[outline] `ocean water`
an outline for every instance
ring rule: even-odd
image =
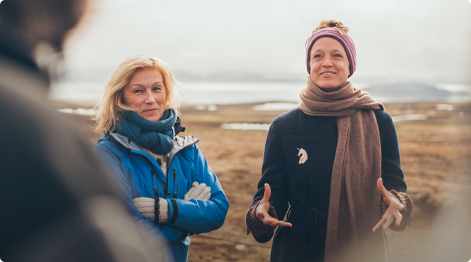
[[[289,102],[298,103],[300,100],[299,95],[301,90],[306,86],[306,82],[179,82],[179,86],[184,95],[183,103],[191,105],[216,105],[267,102]],[[392,102],[416,102],[431,101],[454,102],[462,102],[471,101],[471,85],[436,85],[436,87],[420,88],[414,89],[414,86],[409,85],[405,87],[406,91],[394,93],[394,90],[390,89],[379,91],[374,86],[367,83],[355,83],[356,86],[363,87],[365,91],[371,92],[373,97],[378,101],[385,103]],[[100,90],[104,83],[94,82],[69,82],[67,83],[56,83],[52,85],[49,95],[49,99],[60,100],[87,101],[97,101],[103,96]]]
[[[299,94],[301,90],[305,87],[305,83],[291,82],[258,82],[254,83],[216,82],[180,82],[178,85],[184,96],[183,103],[192,105],[205,104],[203,105],[220,104],[235,104],[274,101],[279,101],[296,102],[300,101]],[[77,83],[68,82],[70,83],[57,83],[52,85],[49,94],[49,99],[60,100],[91,101],[98,101],[102,96],[103,92],[100,90],[104,83],[89,82]]]

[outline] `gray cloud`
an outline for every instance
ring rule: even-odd
[[[330,18],[340,20],[350,28],[350,35],[355,42],[358,54],[358,69],[353,78],[363,78],[389,76],[419,78],[438,78],[448,81],[458,81],[470,83],[471,61],[471,3],[466,0],[396,0],[384,1],[372,0],[316,1],[302,0],[286,1],[250,0],[230,1],[210,0],[188,1],[164,1],[142,0],[132,1],[102,0],[94,3],[82,25],[67,42],[66,63],[71,75],[89,75],[94,71],[106,79],[111,71],[125,58],[139,53],[161,58],[177,71],[204,76],[230,72],[257,74],[270,78],[301,79],[306,75],[304,63],[304,42],[321,19]]]

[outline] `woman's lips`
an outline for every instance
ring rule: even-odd
[[[322,76],[331,76],[337,74],[334,72],[323,72],[319,74]]]
[[[157,111],[159,109],[147,109],[149,110],[144,110],[143,113],[153,113]]]

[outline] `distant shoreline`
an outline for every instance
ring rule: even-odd
[[[306,84],[303,82],[183,82],[180,86],[184,96],[183,103],[187,105],[222,105],[271,102],[271,101],[299,103],[300,99],[299,94]],[[382,82],[373,83],[357,83],[356,86],[362,88],[378,101],[385,103],[409,103],[435,101],[448,102],[466,102],[471,101],[471,85],[445,85],[409,82],[398,83]],[[97,101],[101,98],[102,94],[100,90],[102,83],[92,82],[73,82],[60,85],[52,85],[49,95],[50,99],[57,100],[86,101]]]
[[[65,108],[74,108],[72,109],[81,108],[95,108],[98,103],[98,100],[87,100],[85,101],[61,99],[50,99],[49,102],[52,106],[58,109]],[[259,106],[267,104],[272,104],[276,103],[297,105],[299,102],[275,101],[268,101],[264,102],[250,102],[244,103],[222,104],[216,104],[218,103],[210,104],[188,104],[182,103],[181,107],[184,108],[193,107],[197,109],[199,107],[218,106],[222,107],[239,106]],[[410,102],[385,102],[382,104],[388,105],[392,104],[396,105],[405,104],[449,104],[453,105],[470,104],[471,101],[458,102],[436,101],[412,101]],[[272,110],[275,111],[281,111],[279,110]]]

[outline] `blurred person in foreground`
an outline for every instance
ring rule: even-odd
[[[277,117],[270,126],[266,142],[261,178],[253,202],[246,215],[246,225],[258,242],[267,242],[274,236],[270,261],[375,261],[387,261],[385,234],[378,228],[402,230],[410,220],[413,205],[409,196],[401,167],[396,131],[390,115],[384,110],[384,106],[347,80],[356,70],[356,54],[353,41],[347,34],[348,30],[341,22],[323,20],[308,40],[306,45],[307,87],[300,93],[301,101],[297,108]]]
[[[168,66],[160,60],[142,55],[137,55],[122,62],[114,71],[104,88],[104,96],[98,105],[97,130],[105,134],[98,142],[94,152],[104,161],[118,183],[121,191],[121,196],[131,215],[144,234],[151,237],[163,236],[170,244],[171,252],[176,261],[187,261],[190,242],[189,235],[203,233],[215,230],[223,225],[229,207],[229,203],[215,173],[213,172],[196,144],[199,140],[191,136],[177,136],[184,128],[178,115],[180,92]]]
[[[99,165],[92,152],[76,133],[76,128],[46,103],[49,84],[48,68],[52,68],[60,55],[62,43],[68,31],[76,25],[85,9],[85,1],[69,0],[4,0],[0,4],[0,174],[0,260],[7,262],[50,261],[155,261],[154,257],[145,246],[124,207],[119,201],[112,180]]]

